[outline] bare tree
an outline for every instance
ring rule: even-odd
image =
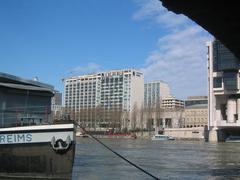
[[[131,129],[134,130],[136,129],[137,120],[138,112],[137,104],[135,103],[131,113]]]
[[[128,130],[130,119],[129,121],[130,117],[130,112],[126,110],[125,109],[122,113],[122,121],[121,125],[122,123],[121,129],[122,127],[122,131],[127,132]]]
[[[140,110],[140,124],[141,136],[143,136],[144,120],[144,114],[145,108],[144,110],[144,106],[142,103]]]
[[[160,126],[161,115],[161,111],[160,100],[156,102],[155,109],[155,131],[158,131]]]
[[[156,113],[157,115],[156,110],[156,105],[152,106],[154,105],[148,105],[146,108],[146,121],[147,119],[146,123],[147,129],[149,132],[153,130],[154,120],[156,120],[156,116],[157,118]],[[160,114],[160,112],[158,108],[159,113],[158,111],[159,116]]]

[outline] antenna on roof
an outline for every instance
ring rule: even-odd
[[[33,80],[38,82],[39,80],[39,79],[36,75]]]

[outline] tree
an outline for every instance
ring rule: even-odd
[[[140,110],[140,127],[142,137],[143,135],[144,121],[144,114],[145,108],[144,110],[144,106],[142,103]]]
[[[155,107],[154,109],[151,105],[148,105],[146,108],[146,117],[147,121],[146,125],[149,132],[152,128],[152,122],[154,118],[153,119],[154,111]]]
[[[136,129],[137,120],[138,112],[137,104],[135,103],[131,113],[131,129],[134,130]]]

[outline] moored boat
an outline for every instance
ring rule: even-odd
[[[236,143],[240,143],[240,136],[230,136],[226,138],[225,142],[230,142],[233,143],[231,142]]]
[[[171,140],[175,140],[175,138],[171,136],[159,134],[154,134],[156,135],[153,135],[151,139],[154,140],[164,140],[162,141]]]
[[[53,122],[51,112],[51,99],[54,95],[54,90],[53,86],[36,81],[27,80],[11,75],[3,73],[0,73],[0,179],[71,179],[75,152],[75,128],[72,121],[65,122],[61,121],[56,124]]]
[[[79,137],[85,137],[83,138],[88,137],[89,137],[88,134],[81,132],[76,132],[76,136]]]
[[[25,179],[29,178],[40,179],[71,179],[72,168],[73,164],[75,148],[75,141],[74,124],[58,124],[56,125],[50,125],[28,126],[21,127],[1,128],[0,131],[0,178],[10,178],[12,179],[21,177]]]

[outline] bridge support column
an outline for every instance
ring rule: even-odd
[[[209,139],[208,137],[209,142],[218,142],[218,129],[216,128],[212,128],[209,132]]]
[[[209,142],[220,142],[225,141],[225,135],[223,130],[221,129],[219,129],[215,127],[213,128],[209,131]]]

